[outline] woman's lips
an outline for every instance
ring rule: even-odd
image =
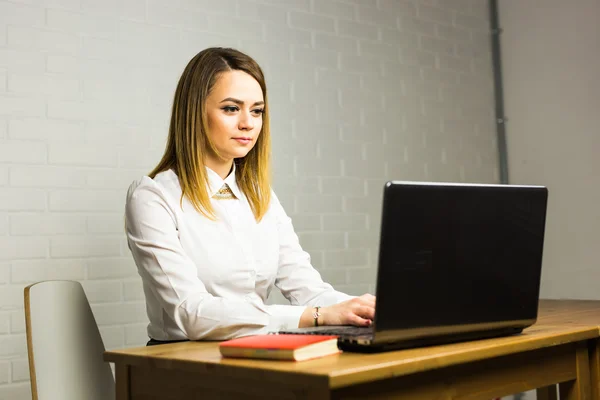
[[[252,141],[252,139],[250,138],[234,138],[234,140],[238,141],[240,143],[245,145],[251,143]]]

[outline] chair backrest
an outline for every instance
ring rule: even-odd
[[[43,281],[25,288],[25,308],[27,343],[33,400],[78,400],[82,399],[103,400],[115,398],[115,386],[113,374],[109,364],[103,361],[104,344],[86,296],[80,283],[73,281]]]

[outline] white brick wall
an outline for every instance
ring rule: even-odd
[[[294,221],[301,241],[326,279],[340,289],[356,294],[374,290],[382,184],[388,179],[417,179],[495,182],[497,175],[487,11],[480,0],[241,0],[230,2],[198,0],[173,3],[168,0],[36,0],[24,2],[0,0],[0,399],[27,399],[29,392],[22,299],[24,286],[44,279],[72,279],[82,281],[108,349],[144,344],[146,318],[140,281],[123,239],[122,219],[125,191],[131,181],[152,169],[164,147],[173,90],[186,62],[202,48],[217,45],[238,47],[256,58],[266,71],[272,111],[275,190]]]

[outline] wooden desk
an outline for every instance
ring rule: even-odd
[[[600,330],[600,301],[592,300],[541,300],[537,325],[585,326],[597,326]],[[600,338],[589,342],[589,359],[591,383],[591,389],[590,398],[593,400],[600,400]],[[556,388],[552,386],[544,388],[537,389],[537,400],[552,400],[556,399]]]
[[[589,357],[590,349],[596,349],[600,331],[600,302],[571,303],[559,302],[541,302],[539,321],[534,326],[515,336],[368,355],[349,353],[299,363],[255,360],[222,359],[214,342],[188,342],[157,346],[110,351],[105,353],[105,360],[116,364],[117,399],[144,399],[275,398],[279,399],[294,398],[318,399],[341,398],[463,399],[489,399],[537,388],[540,396],[551,399],[553,385],[560,384],[561,399],[589,399],[597,384],[597,375],[590,376],[590,368],[594,369],[594,360]]]

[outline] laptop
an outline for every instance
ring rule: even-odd
[[[516,334],[535,323],[537,316],[548,191],[546,187],[538,186],[391,181],[384,186],[376,293],[377,303],[374,321],[371,327],[331,326],[291,329],[279,333],[339,335],[338,346],[346,351],[375,352]]]

